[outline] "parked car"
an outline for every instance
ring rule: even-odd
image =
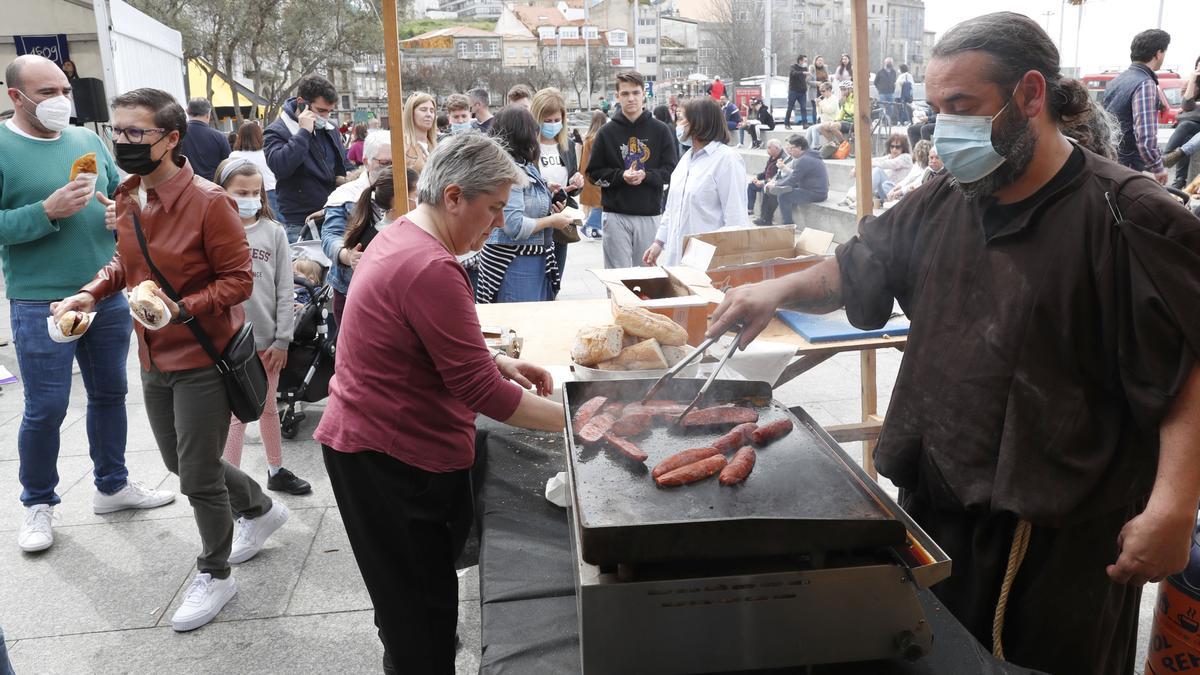
[[[1174,127],[1177,122],[1177,117],[1182,109],[1182,95],[1186,84],[1179,74],[1173,71],[1168,70],[1157,72],[1159,88],[1159,125]],[[1091,95],[1096,101],[1102,102],[1104,93],[1109,82],[1122,72],[1118,70],[1106,70],[1101,73],[1084,75],[1081,79]]]

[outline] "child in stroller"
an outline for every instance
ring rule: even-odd
[[[292,439],[297,435],[300,422],[305,419],[305,415],[299,408],[301,402],[318,402],[328,397],[328,386],[333,374],[336,332],[332,319],[332,289],[324,283],[327,267],[314,258],[324,258],[319,248],[299,242],[292,246],[295,259],[293,263],[295,303],[295,327],[286,365],[280,374],[279,387],[279,399],[286,407],[280,416],[281,432],[284,438]]]

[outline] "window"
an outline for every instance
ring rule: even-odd
[[[350,96],[345,94],[340,97],[341,99],[341,103],[340,107],[344,110],[348,110],[352,108],[351,103]]]
[[[559,36],[563,39],[579,39],[579,32],[577,27],[567,27],[565,26],[559,29]]]
[[[639,26],[647,26],[651,27],[655,26],[656,22],[654,18],[639,18],[638,23]]]
[[[637,40],[639,45],[648,45],[653,46],[656,41],[654,37],[641,37]]]
[[[466,58],[468,50],[468,46],[466,42],[458,42],[458,54],[459,58]]]
[[[474,48],[475,56],[479,57],[483,55],[484,51],[484,46],[483,42],[479,41],[474,41]]]
[[[506,54],[507,58],[515,58],[516,54],[516,47],[508,47],[506,50]]]
[[[524,47],[522,51],[523,52],[523,56],[526,60],[527,59],[531,58],[532,54],[532,51],[530,47]]]
[[[554,39],[556,35],[554,27],[550,26],[543,26],[538,28],[538,37],[542,39]]]
[[[493,58],[497,58],[499,55],[499,50],[500,46],[498,42],[493,41],[489,43],[488,48],[489,55]]]
[[[629,44],[627,32],[622,30],[614,30],[608,32],[608,45],[614,47],[623,47]]]
[[[558,62],[559,58],[558,50],[554,48],[545,48],[543,51],[543,61],[546,63],[554,63]]]
[[[583,30],[583,35],[585,39],[594,40],[599,38],[598,28],[594,26],[586,26]]]
[[[657,63],[657,56],[647,56],[643,58],[643,62],[648,64]]]

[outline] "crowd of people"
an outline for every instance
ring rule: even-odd
[[[470,478],[476,413],[525,428],[559,432],[565,423],[547,370],[486,348],[474,305],[556,299],[571,244],[600,238],[606,268],[679,264],[689,235],[752,224],[795,222],[799,205],[829,199],[828,159],[845,146],[856,114],[851,57],[843,53],[835,66],[801,55],[791,70],[784,128],[805,127],[783,141],[758,136],[777,125],[767,105],[755,98],[741,111],[717,77],[708,95],[647,111],[647,80],[635,70],[615,75],[616,109],[592,111],[585,133],[571,132],[565,97],[557,89],[514,86],[496,111],[484,88],[448,95],[409,93],[403,107],[403,148],[377,122],[338,127],[336,88],[320,75],[305,76],[272,123],[244,122],[231,141],[211,127],[212,105],[200,98],[181,104],[162,90],[138,89],[115,97],[108,146],[94,133],[69,124],[70,79],[54,63],[38,56],[19,56],[5,72],[15,113],[0,129],[0,250],[26,398],[18,442],[24,515],[17,542],[28,553],[52,547],[59,438],[77,360],[85,387],[96,513],[161,507],[177,496],[130,479],[125,463],[128,338],[136,333],[146,415],[162,458],[189,500],[202,544],[195,575],[171,621],[179,632],[210,623],[237,591],[232,567],[255,557],[290,514],[268,491],[304,495],[312,485],[284,467],[276,391],[288,362],[300,294],[328,284],[338,353],[328,406],[315,433],[354,554],[375,608],[387,673],[399,658],[416,672],[448,672],[455,649],[457,585],[453,569],[471,522]],[[906,361],[896,388],[941,392],[947,411],[967,401],[1001,413],[1007,397],[934,379],[910,365],[962,348],[999,370],[1005,357],[1029,359],[1022,313],[994,350],[967,346],[957,315],[937,309],[957,297],[970,313],[990,304],[975,301],[995,288],[922,293],[926,269],[953,289],[988,248],[1048,204],[1065,220],[1095,205],[1068,203],[1129,176],[1106,157],[1167,183],[1166,166],[1200,147],[1200,121],[1185,121],[1164,158],[1157,149],[1150,96],[1170,38],[1158,30],[1134,38],[1131,68],[1109,84],[1102,110],[1079,84],[1058,75],[1057,53],[1034,22],[1001,13],[950,32],[933,55],[956,68],[932,69],[935,97],[952,85],[979,93],[967,103],[942,98],[941,116],[912,113],[912,74],[888,58],[874,78],[881,105],[909,128],[886,139],[886,153],[872,161],[871,192],[878,203],[899,204],[811,272],[732,291],[714,318],[714,334],[740,320],[754,337],[781,303],[821,311],[845,304],[854,324],[882,324],[896,301],[933,316],[941,338],[926,335]],[[1173,328],[1135,310],[1110,317],[1128,324],[1120,339],[1156,340],[1174,349],[1145,372],[1101,354],[1089,385],[1048,362],[1024,363],[1029,375],[1090,391],[1117,416],[1160,421],[1173,395],[1198,379],[1183,356],[1197,327]],[[982,529],[991,543],[1027,516],[1038,529],[1082,513],[1113,538],[1129,514],[1092,458],[1076,457],[1111,510],[1102,514],[1071,495],[1031,496],[1019,485],[1000,486],[1015,515],[949,518],[929,492],[908,492],[906,506],[958,560]],[[222,351],[249,325],[266,377],[266,403],[258,420],[267,461],[266,489],[240,468],[247,420],[235,414],[207,343]],[[940,431],[924,438],[933,461],[986,448],[996,427],[979,422],[957,435],[915,395],[900,401],[909,432],[919,420]],[[999,442],[1006,457],[1044,469],[1036,483],[1051,488],[1063,468],[1044,456],[1025,457],[1026,437],[1091,439],[1082,426],[1048,428],[1034,405]],[[1108,622],[1088,633],[1103,642],[1136,604],[1136,595],[1109,590],[1087,600]],[[989,622],[968,599],[993,594],[996,579],[969,568],[954,583],[972,631]],[[126,293],[149,279],[170,320],[158,326],[132,317]],[[880,468],[907,487],[924,485],[892,437],[880,446]],[[89,329],[74,343],[52,340],[45,326],[72,311],[96,312]],[[949,461],[945,476],[973,500],[990,480]],[[768,155],[764,170],[749,179],[739,146],[746,135]],[[1121,200],[1129,215],[1147,217],[1145,203],[1161,198],[1139,182]],[[1033,36],[1032,51],[1007,38],[977,47],[998,26]],[[97,157],[97,174],[64,181],[77,157]],[[1047,663],[1056,662],[1018,633],[1009,647]],[[1188,281],[1138,268],[1149,289]],[[1117,374],[1141,395],[1130,405],[1116,401]],[[1128,462],[1131,478],[1148,490],[1155,476]],[[1199,60],[1185,95],[1192,107],[1200,94]],[[403,167],[409,202],[399,204],[393,181]],[[1162,251],[1160,241],[1130,231],[1133,244]],[[1013,285],[1031,278],[1010,265],[1003,273]],[[985,238],[954,228],[977,218]],[[1038,554],[1066,560],[1083,554],[1062,548]],[[1110,446],[1142,443],[1113,430]],[[1004,199],[979,211],[970,202],[993,195]],[[1053,251],[1028,250],[1029,259],[1053,261]],[[1026,402],[1041,400],[1034,389],[1010,393]]]

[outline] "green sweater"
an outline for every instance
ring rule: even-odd
[[[74,160],[88,152],[96,152],[99,171],[96,190],[111,197],[120,183],[112,156],[97,135],[86,128],[67,127],[57,139],[46,141],[21,136],[5,123],[0,125],[0,256],[9,300],[56,301],[77,292],[114,256],[115,236],[104,225],[104,206],[95,198],[76,215],[53,221],[47,218],[42,202],[56,190],[67,184]]]

